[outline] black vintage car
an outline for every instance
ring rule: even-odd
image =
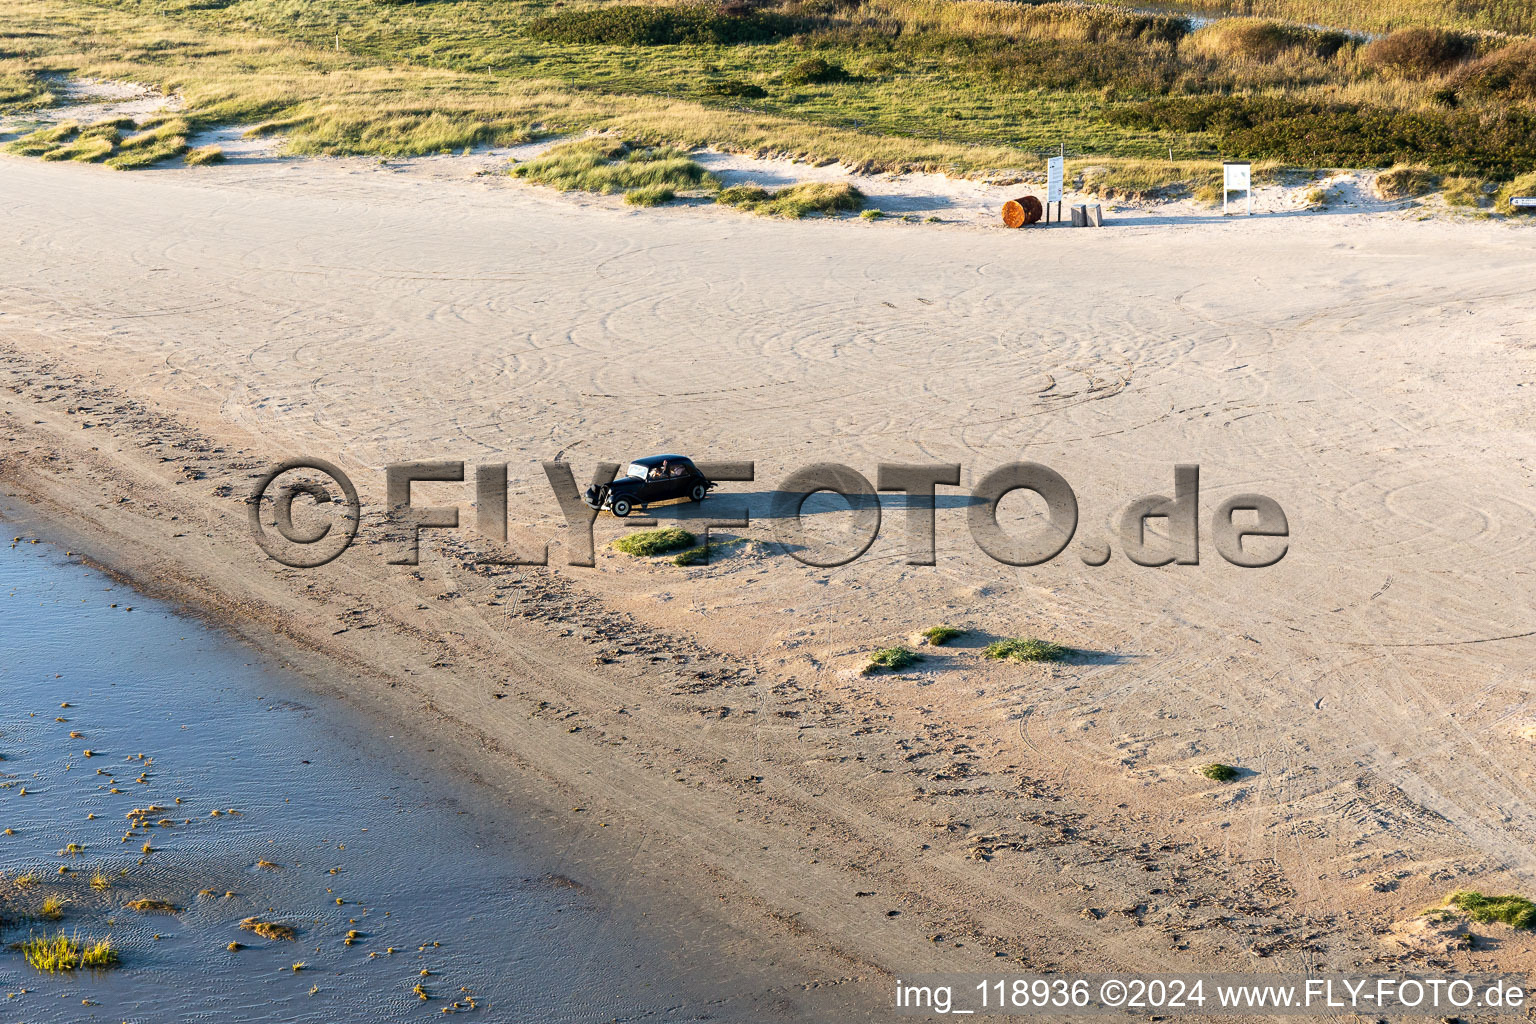
[[[624,517],[634,508],[668,500],[687,497],[696,502],[702,501],[716,484],[708,480],[687,457],[669,454],[650,456],[634,460],[606,487],[590,485],[584,495],[585,504],[594,509],[608,508],[615,516]]]

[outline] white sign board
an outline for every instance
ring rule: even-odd
[[[1228,162],[1223,164],[1223,215],[1227,212],[1228,193],[1237,191],[1246,193],[1247,211],[1251,216],[1252,210],[1251,164],[1246,162]]]
[[[1058,156],[1048,159],[1048,173],[1047,202],[1058,203],[1063,201],[1064,181],[1064,157]]]
[[[1517,207],[1536,208],[1536,197],[1512,197],[1510,201],[1512,206]]]

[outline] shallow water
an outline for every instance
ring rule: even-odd
[[[6,947],[32,933],[111,937],[123,960],[117,969],[52,976],[33,971],[13,948],[0,949],[0,1016],[31,1021],[375,1021],[441,1018],[445,1007],[495,1021],[782,1020],[769,994],[660,949],[599,894],[559,876],[559,867],[468,812],[429,775],[390,764],[386,735],[372,738],[341,710],[305,697],[298,682],[235,641],[66,558],[57,548],[26,542],[0,545],[0,791],[0,840],[0,891],[10,896]],[[296,941],[268,941],[237,927],[249,915],[291,924],[300,929]],[[25,917],[52,891],[67,901],[57,924]],[[139,915],[124,905],[140,897],[168,901],[179,913]],[[151,805],[150,826],[128,834],[128,812]],[[99,872],[109,885],[97,891],[88,880]],[[24,872],[38,881],[18,888]]]

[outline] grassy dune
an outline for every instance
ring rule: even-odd
[[[722,3],[555,4],[542,0],[479,0],[473,3],[393,3],[382,0],[164,0],[0,0],[0,109],[18,110],[50,101],[49,73],[132,79],[183,94],[185,132],[161,131],[152,144],[67,140],[40,154],[136,166],[183,153],[190,133],[215,125],[244,124],[281,137],[292,154],[420,155],[600,128],[644,146],[717,145],[748,153],[844,163],[867,170],[920,169],[963,173],[1040,167],[1043,153],[1065,144],[1084,185],[1108,196],[1207,186],[1218,157],[1246,157],[1276,167],[1424,165],[1438,172],[1506,181],[1536,164],[1536,41],[1482,30],[1524,28],[1536,0],[1430,9],[1416,0],[1303,2],[1268,0],[1276,17],[1357,27],[1433,26],[1376,39],[1272,20],[1232,18],[1198,29],[1185,17],[1082,2],[1023,4],[975,0],[726,0]],[[679,182],[660,180],[628,186],[638,202],[660,202]]]

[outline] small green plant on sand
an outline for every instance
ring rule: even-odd
[[[883,218],[885,216],[884,212],[878,209],[872,208],[863,210],[860,214],[861,218],[867,220],[875,220]]]
[[[701,545],[684,550],[674,556],[672,560],[673,564],[684,567],[702,564],[706,564],[710,559],[745,543],[746,538],[737,538],[727,541],[712,542],[706,546]]]
[[[1459,909],[1473,920],[1482,923],[1502,923],[1517,929],[1536,929],[1536,904],[1529,899],[1518,895],[1504,895],[1490,896],[1474,891],[1459,891],[1452,894],[1447,901],[1447,906]]]
[[[695,535],[679,527],[666,527],[658,529],[636,532],[619,538],[612,542],[612,547],[622,553],[640,557],[649,557],[663,554],[694,546],[698,540]]]
[[[1220,763],[1210,763],[1198,768],[1199,773],[1210,780],[1221,782],[1230,782],[1239,777],[1240,772],[1232,766]]]
[[[871,655],[868,663],[861,674],[869,675],[882,670],[899,671],[921,660],[922,656],[907,648],[898,646],[874,651]]]
[[[1031,638],[1009,638],[993,642],[984,649],[984,655],[987,659],[1023,662],[1054,662],[1062,660],[1071,653],[1072,649],[1053,642]]]
[[[109,939],[82,943],[78,938],[60,933],[52,937],[30,937],[18,945],[27,963],[36,970],[52,973],[66,972],[81,968],[102,968],[115,966],[120,960]]]
[[[919,634],[929,645],[941,646],[964,634],[965,630],[947,625],[939,625],[924,630]]]
[[[841,212],[855,212],[863,209],[866,200],[864,194],[854,186],[840,182],[806,182],[771,191],[754,184],[738,185],[723,189],[717,197],[718,202],[762,215],[798,220],[816,212],[828,216]]]

